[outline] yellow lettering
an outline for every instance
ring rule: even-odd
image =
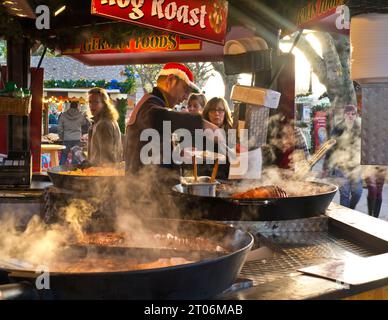
[[[117,0],[117,3],[120,8],[126,8],[131,4],[131,0]]]
[[[159,20],[160,19],[164,18],[162,4],[163,4],[165,0],[153,0],[152,5],[151,16],[159,15],[158,16]]]
[[[200,12],[199,8],[194,8],[196,9],[192,9],[190,12],[191,19],[189,21],[190,26],[194,26],[199,23],[199,20],[198,15]]]
[[[175,2],[170,2],[165,8],[165,9],[164,13],[167,20],[171,20],[175,18],[177,13],[177,6]]]
[[[183,5],[178,9],[177,14],[177,20],[180,22],[184,21],[182,22],[185,24],[189,23],[188,22],[188,16],[189,6],[187,5]]]
[[[129,18],[133,20],[137,20],[142,18],[144,15],[143,11],[141,9],[144,4],[144,0],[131,0],[132,7],[132,11],[129,15]]]
[[[112,6],[116,4],[116,0],[109,0],[109,5]],[[101,5],[103,5],[108,4],[108,0],[101,0]]]
[[[168,50],[172,50],[176,49],[177,45],[177,37],[178,36],[170,34],[168,38],[169,42],[168,46]]]
[[[164,48],[168,46],[167,45],[168,41],[167,36],[160,36],[159,41],[159,46],[160,48]]]
[[[204,6],[201,6],[200,17],[200,26],[203,30],[204,29],[206,28],[205,21],[205,17],[207,13],[206,10],[206,5],[202,5]]]

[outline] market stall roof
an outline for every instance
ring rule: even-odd
[[[113,79],[120,81],[126,81],[126,76],[122,75],[122,71],[125,69],[125,65],[108,66],[110,67],[102,66],[90,67],[69,57],[61,56],[63,57],[46,57],[43,61],[41,67],[44,67],[44,80],[61,80],[78,79],[101,80],[105,80],[109,81]],[[31,66],[36,67],[40,59],[40,56],[31,56]]]
[[[52,48],[67,48],[80,43],[80,38],[87,39],[98,33],[100,36],[118,43],[124,39],[141,34],[149,34],[156,31],[150,28],[141,28],[132,24],[114,21],[108,18],[97,16],[91,14],[91,0],[28,0],[31,7],[35,9],[37,5],[44,4],[48,5],[53,11],[66,3],[66,9],[61,14],[51,17],[49,30],[38,30],[35,26],[35,20],[26,18],[17,18],[21,23],[24,34]],[[278,30],[294,30],[298,29],[297,18],[303,8],[310,3],[315,9],[326,1],[293,0],[289,1],[277,0],[229,0],[228,21],[229,30],[226,40],[256,35],[264,38],[271,47],[276,48],[278,37]],[[213,60],[221,60],[223,55],[223,46],[203,41],[202,47],[200,51],[165,52],[157,54],[148,52],[132,54],[124,53],[85,54],[77,53],[71,55],[87,65],[107,65],[141,63],[161,63],[172,60],[183,62]],[[314,21],[318,24],[333,25],[333,16],[322,16],[323,21]],[[330,3],[340,2],[332,0],[326,0]],[[312,27],[315,23],[311,24],[303,27]]]
[[[276,34],[278,29],[286,30],[294,28],[297,24],[298,16],[305,7],[311,8],[310,12],[321,13],[321,9],[330,8],[335,7],[343,3],[350,3],[355,2],[350,0],[291,0],[287,1],[281,0],[229,0],[228,21],[228,26],[238,25],[246,27],[258,32],[260,36],[267,37],[272,37]],[[74,28],[95,26],[99,24],[112,23],[111,19],[91,14],[91,0],[17,0],[4,2],[28,3],[33,10],[39,5],[44,4],[49,6],[52,12],[66,4],[66,9],[57,16],[52,15],[50,22],[50,30],[46,31],[42,30],[36,30],[35,24],[35,20],[26,18],[22,19],[25,31],[38,33],[44,37],[50,38],[53,34],[64,33],[74,36]],[[140,28],[130,25],[131,29],[140,29]],[[54,38],[51,38],[51,43],[55,43]],[[322,16],[327,21],[326,16]],[[78,32],[83,31],[78,28]],[[3,3],[1,6],[5,7]]]

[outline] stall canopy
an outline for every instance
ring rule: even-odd
[[[315,27],[320,24],[333,26],[332,21],[336,19],[335,9],[346,1],[342,0],[292,0],[288,1],[280,0],[229,0],[227,10],[227,19],[222,15],[217,15],[214,9],[215,4],[222,8],[224,0],[211,1],[203,0],[195,0],[188,2],[180,0],[164,0],[163,5],[163,17],[158,20],[166,21],[166,9],[168,4],[174,4],[177,8],[177,14],[181,13],[184,18],[186,10],[178,11],[186,4],[190,8],[196,4],[199,8],[204,4],[209,3],[214,7],[210,7],[208,15],[212,15],[214,22],[221,21],[221,25],[226,27],[226,32],[230,30],[230,26],[243,26],[252,30],[269,42],[274,44],[279,29],[285,30],[297,27]],[[7,10],[10,11],[9,6],[14,6],[28,2],[33,11],[41,4],[48,5],[51,11],[50,30],[38,30],[35,25],[35,19],[23,18],[17,18],[23,23],[23,31],[33,37],[40,39],[45,43],[63,47],[65,35],[71,38],[81,35],[85,37],[85,27],[94,27],[101,25],[125,20],[119,11],[112,16],[94,8],[92,15],[92,3],[108,3],[102,6],[105,11],[117,6],[116,11],[125,4],[132,3],[131,1],[77,0],[17,0],[13,1],[5,1],[8,5]],[[224,33],[213,26],[209,31],[215,30],[216,34],[210,36],[193,32],[187,32],[187,24],[177,33],[179,29],[168,26],[152,27],[152,21],[148,26],[144,24],[140,27],[132,23],[123,23],[129,26],[127,30],[121,29],[122,31],[146,29],[148,32],[162,29],[210,42],[222,44],[222,38],[216,38]],[[142,9],[155,1],[145,0]],[[57,9],[65,7],[64,11],[54,16]],[[121,34],[111,34],[111,38],[118,38]],[[197,20],[201,22],[201,16],[197,13]],[[174,12],[174,6],[170,6],[170,12]],[[116,6],[110,6],[111,1]],[[148,12],[144,8],[144,15]],[[189,17],[192,11],[188,11]]]
[[[65,4],[67,8],[57,16],[51,15],[50,30],[37,30],[34,19],[23,18],[19,19],[22,25],[23,32],[33,39],[37,39],[49,47],[60,49],[86,64],[93,65],[102,65],[140,63],[161,63],[173,59],[177,61],[221,60],[223,52],[221,43],[207,41],[203,35],[192,34],[194,38],[201,40],[200,50],[180,50],[172,52],[136,52],[112,53],[102,52],[92,54],[69,52],[69,50],[91,39],[97,35],[117,45],[130,38],[152,34],[160,30],[150,27],[148,28],[125,22],[120,19],[92,14],[92,0],[49,0],[29,0],[31,8],[35,8],[39,5],[44,4],[48,5],[53,11]],[[302,0],[286,1],[276,0],[229,0],[227,11],[227,26],[225,40],[251,36],[255,34],[264,38],[271,47],[276,47],[279,29],[286,30],[296,28],[297,9],[303,7],[307,2]],[[196,0],[190,3],[190,7],[194,3],[214,3],[214,1]],[[165,4],[173,2],[182,5],[182,1],[166,1]],[[184,34],[190,38],[185,30],[179,34]],[[216,20],[221,18],[215,15]],[[215,2],[224,3],[220,0]],[[101,29],[106,30],[100,33]]]

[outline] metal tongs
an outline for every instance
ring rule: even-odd
[[[301,161],[300,163],[296,163],[295,172],[296,176],[300,179],[302,179],[306,177],[309,173],[315,164],[336,144],[336,140],[334,139],[330,139],[324,143],[320,148],[309,160],[305,161]]]
[[[307,162],[311,169],[330,149],[336,144],[336,140],[334,139],[330,139],[324,143],[320,148]]]

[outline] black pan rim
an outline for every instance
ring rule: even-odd
[[[179,191],[178,187],[182,184],[178,184],[172,187],[172,192],[179,195],[184,196],[189,196],[193,198],[200,199],[206,198],[213,199],[218,199],[231,202],[238,202],[238,201],[247,203],[252,202],[259,202],[257,201],[263,202],[268,201],[272,202],[280,200],[293,199],[307,198],[320,196],[329,195],[337,192],[339,188],[335,185],[330,183],[317,182],[313,181],[307,181],[307,182],[315,184],[322,186],[326,186],[332,188],[332,190],[325,192],[318,193],[310,195],[293,196],[289,196],[284,198],[254,198],[240,199],[229,197],[224,197],[218,196],[214,197],[208,196],[201,196],[189,194]]]
[[[126,176],[124,175],[117,175],[97,176],[77,175],[72,175],[60,173],[61,172],[68,172],[72,171],[76,169],[80,169],[79,166],[75,165],[65,165],[61,166],[58,166],[46,169],[49,176],[54,175],[62,177],[68,177],[77,178],[88,179],[109,178],[121,178]]]
[[[112,275],[116,276],[127,275],[145,274],[169,271],[173,271],[200,266],[217,263],[232,256],[237,255],[245,251],[248,252],[254,243],[254,238],[251,233],[225,224],[212,221],[181,220],[179,219],[169,219],[157,218],[152,220],[154,220],[184,222],[207,225],[213,225],[227,229],[236,231],[238,230],[244,233],[250,240],[248,244],[239,249],[216,258],[205,259],[195,262],[168,267],[147,269],[138,270],[118,271],[94,272],[64,273],[66,272],[49,272],[50,276],[63,277],[61,276],[88,277],[92,276],[99,277],[105,275]],[[38,277],[40,274],[32,270],[1,268],[0,266],[0,270],[12,274],[24,275],[29,278]]]

